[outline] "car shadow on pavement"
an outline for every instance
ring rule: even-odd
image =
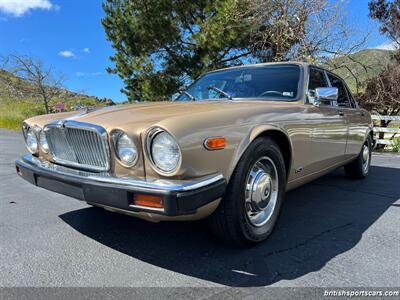
[[[369,178],[360,181],[348,180],[340,169],[314,182],[287,193],[281,216],[273,233],[266,242],[248,249],[236,249],[221,244],[213,238],[205,221],[195,222],[174,222],[152,223],[126,216],[113,213],[97,208],[86,208],[66,213],[60,216],[62,220],[79,232],[104,245],[134,258],[165,269],[220,284],[237,287],[264,286],[285,279],[293,279],[319,270],[336,256],[356,246],[365,231],[400,197],[400,186],[397,181],[400,176],[400,169],[372,166]]]

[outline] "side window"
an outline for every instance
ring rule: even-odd
[[[344,84],[342,80],[340,78],[328,73],[328,77],[332,86],[338,88],[338,101],[337,99],[338,106],[345,107],[352,107],[351,103]]]
[[[314,103],[314,93],[316,88],[321,87],[328,87],[328,84],[324,71],[321,70],[316,68],[310,68],[309,80],[308,89],[308,99],[309,103]]]
[[[345,87],[345,88],[347,92],[351,105],[352,108],[357,108],[356,100],[355,99],[351,93],[350,90],[346,84]]]

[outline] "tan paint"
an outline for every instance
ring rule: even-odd
[[[302,96],[299,101],[292,102],[252,100],[180,102],[155,102],[109,107],[80,116],[81,112],[73,112],[40,116],[25,121],[31,126],[36,125],[42,127],[46,124],[58,119],[71,118],[77,121],[92,123],[104,127],[109,134],[116,129],[124,130],[135,142],[141,153],[137,165],[131,168],[126,168],[119,163],[111,146],[111,172],[117,175],[153,178],[189,179],[220,172],[224,175],[228,181],[238,161],[251,142],[260,135],[277,130],[289,139],[291,156],[287,190],[300,186],[347,162],[357,156],[366,137],[373,125],[369,113],[360,109],[339,109],[345,111],[345,118],[340,118],[337,113],[338,108],[317,107],[306,103],[306,91],[308,72],[308,65],[299,63],[303,68],[304,74]],[[159,174],[152,166],[145,150],[147,132],[154,127],[160,127],[168,131],[178,142],[182,155],[180,167],[173,173],[168,175]],[[203,145],[204,139],[215,136],[226,137],[227,144],[224,150],[208,151]],[[195,215],[187,216],[189,220],[209,215],[217,205],[209,205]],[[155,214],[150,214],[151,218],[158,220],[166,218]],[[39,153],[43,158],[50,159],[49,155]],[[302,167],[301,173],[295,171]],[[149,214],[143,216],[148,218]]]

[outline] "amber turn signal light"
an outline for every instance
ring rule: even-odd
[[[213,150],[224,149],[226,145],[226,139],[223,137],[216,137],[212,138],[207,138],[204,143],[204,146],[209,150]]]
[[[135,205],[148,207],[155,208],[163,208],[163,198],[160,196],[149,195],[143,194],[134,194],[133,200],[133,204]]]

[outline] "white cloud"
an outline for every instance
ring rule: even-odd
[[[385,43],[384,43],[375,47],[375,49],[388,50],[395,50],[399,48],[399,45],[395,42],[387,42]]]
[[[84,48],[82,51],[86,53],[90,53],[90,49],[88,48]]]
[[[78,72],[77,71],[76,76],[81,77],[87,77],[98,76],[102,74],[102,72]]]
[[[23,16],[23,15],[31,10],[36,9],[50,10],[53,9],[58,10],[59,6],[53,4],[48,0],[0,0],[0,12],[11,15],[17,17]]]
[[[66,50],[62,50],[64,51],[61,51],[58,53],[59,55],[67,58],[72,57],[76,56],[75,55],[72,51]]]

